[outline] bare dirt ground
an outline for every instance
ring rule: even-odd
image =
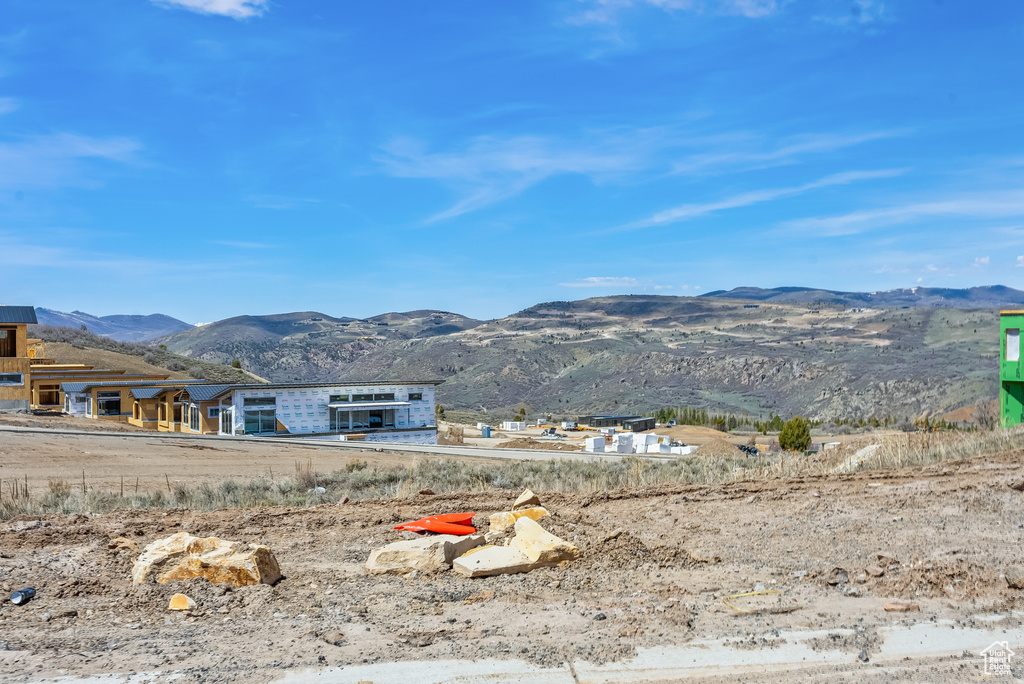
[[[156,433],[126,424],[55,416],[5,416],[0,413],[0,425],[53,429],[53,435],[34,432],[0,432],[0,480],[27,478],[31,494],[44,494],[51,480],[63,480],[77,487],[84,477],[88,488],[118,491],[123,477],[126,492],[134,489],[137,481],[140,492],[181,484],[194,486],[204,482],[215,484],[225,480],[258,477],[278,478],[295,474],[297,465],[322,472],[337,471],[353,460],[365,461],[369,466],[391,467],[431,459],[427,456],[364,450],[354,453],[306,441],[300,444],[281,440],[270,442],[225,440],[178,435],[175,439],[160,438]],[[152,438],[106,434],[108,427],[111,431],[150,434]],[[95,435],[60,434],[59,430],[94,431]],[[465,461],[472,463],[490,463],[488,459],[469,458]]]
[[[680,485],[593,494],[538,493],[552,514],[543,526],[580,547],[579,561],[520,575],[469,580],[453,573],[406,577],[368,576],[362,567],[371,549],[400,538],[393,525],[432,514],[473,511],[484,528],[487,513],[508,509],[518,490],[363,501],[312,507],[213,511],[130,510],[100,515],[51,515],[24,517],[0,523],[0,586],[5,592],[34,585],[39,595],[24,607],[0,602],[0,681],[25,682],[68,676],[142,672],[145,680],[270,682],[298,672],[373,666],[388,662],[498,659],[549,668],[574,662],[572,682],[609,681],[588,676],[586,667],[629,662],[646,649],[712,642],[738,659],[794,647],[795,634],[814,632],[799,643],[817,654],[846,656],[840,664],[794,665],[783,673],[748,672],[744,680],[947,681],[982,678],[978,649],[943,657],[906,657],[886,645],[886,629],[940,626],[957,634],[977,627],[991,630],[993,640],[1021,627],[1024,592],[1009,588],[1004,574],[1014,575],[1024,537],[1024,452],[1016,451],[924,468],[714,485]],[[125,536],[140,545],[179,531],[268,544],[286,576],[275,585],[233,589],[198,581],[132,587],[128,574],[138,552],[109,547],[110,539]],[[188,482],[230,471],[234,477],[263,474],[267,459],[278,458],[289,468],[295,455],[222,450],[200,451],[156,445],[133,451],[131,466],[176,464],[175,476]],[[82,440],[34,434],[13,446],[5,432],[0,449],[5,470],[14,451],[23,459],[69,459],[68,468],[78,472]],[[738,615],[722,598],[760,588],[781,593],[746,600],[768,612]],[[170,613],[166,602],[181,590],[199,603],[193,614]],[[920,611],[889,614],[882,605],[895,601],[917,603]],[[127,456],[110,448],[100,457],[113,464]],[[731,678],[726,674],[697,674],[700,682]]]

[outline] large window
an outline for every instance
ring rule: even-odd
[[[374,394],[354,394],[352,398],[352,402],[369,402],[374,400]]]
[[[198,406],[190,403],[188,413],[188,422],[190,430],[196,432],[200,431],[200,410]]]
[[[112,416],[121,414],[121,393],[118,391],[97,392],[98,406],[98,415]]]
[[[24,384],[23,374],[19,373],[5,373],[0,375],[0,386],[19,386]]]
[[[356,430],[387,428],[395,427],[395,409],[390,408],[373,410],[350,410],[332,408],[329,415],[330,419],[330,429],[339,431],[351,429]]]
[[[333,394],[329,396],[329,403],[345,403],[349,402],[349,394]]]
[[[384,393],[382,394],[374,394],[374,401],[395,401],[395,393]]]
[[[208,418],[219,418],[221,409],[218,407],[208,407]]]
[[[1006,329],[1006,361],[1019,361],[1020,357],[1020,340],[1019,329]]]
[[[409,401],[417,401],[422,400],[423,397],[421,392],[416,392],[418,393],[409,393]]]
[[[257,410],[244,410],[244,434],[276,433],[276,409],[261,409]]]
[[[220,433],[229,435],[234,433],[233,420],[233,411],[228,409],[227,409],[220,412]]]
[[[243,403],[244,407],[263,406],[276,406],[276,398],[272,397],[255,397],[253,398],[244,398]]]

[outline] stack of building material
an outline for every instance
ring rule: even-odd
[[[621,433],[613,435],[612,440],[611,449],[606,449],[606,450],[621,454],[629,454],[633,453],[633,434],[629,433]]]
[[[526,428],[526,422],[522,421],[502,421],[502,430],[509,431],[524,431]]]
[[[691,453],[695,451],[697,447],[689,445],[685,446],[676,446],[670,447],[670,453],[674,455],[686,455]]]
[[[585,441],[584,451],[592,453],[603,453],[605,450],[605,445],[606,441],[604,437],[588,437]]]

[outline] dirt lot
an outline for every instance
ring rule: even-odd
[[[259,476],[277,478],[295,474],[297,464],[323,472],[340,469],[354,459],[383,467],[405,464],[431,457],[364,450],[354,453],[305,441],[301,444],[280,440],[271,442],[221,440],[180,435],[173,439],[160,438],[156,433],[125,424],[55,416],[21,416],[0,414],[0,425],[52,429],[54,434],[0,432],[0,480],[27,478],[32,494],[44,494],[50,481],[60,479],[79,487],[84,475],[88,488],[118,491],[123,477],[126,490],[131,491],[137,483],[141,492],[178,484],[194,486],[204,482],[215,484],[227,479],[243,479]],[[96,436],[60,434],[61,430],[92,432]],[[131,437],[105,434],[109,431],[135,433]],[[485,459],[466,458],[468,462],[490,462]]]
[[[305,670],[361,667],[395,661],[510,659],[546,668],[574,662],[574,681],[588,681],[584,666],[630,662],[641,650],[710,640],[739,657],[785,649],[795,633],[819,634],[800,643],[816,653],[848,655],[842,666],[795,666],[787,677],[852,677],[846,681],[934,681],[981,675],[977,650],[954,657],[901,659],[888,652],[884,634],[895,625],[948,625],[954,630],[983,626],[995,637],[1021,626],[1022,592],[1009,588],[1002,574],[1017,563],[1024,538],[1024,452],[1017,452],[922,469],[708,486],[684,485],[586,495],[540,493],[551,514],[544,527],[581,548],[579,561],[522,575],[470,580],[451,573],[403,578],[367,576],[362,567],[371,549],[400,538],[393,525],[430,514],[472,511],[483,526],[486,514],[508,508],[518,491],[361,501],[300,509],[276,508],[219,511],[151,510],[19,518],[0,524],[0,582],[5,593],[23,586],[37,586],[38,597],[24,607],[0,603],[0,680],[20,683],[68,675],[144,672],[181,681],[270,681]],[[274,550],[286,577],[275,585],[230,589],[195,580],[180,584],[131,586],[128,574],[137,552],[107,548],[110,539],[125,536],[139,544],[180,531],[264,543]],[[286,468],[295,456],[151,447],[133,452],[138,462],[176,463],[177,478],[203,478],[231,470],[236,477],[267,467],[263,458],[282,458]],[[17,452],[53,455],[54,443],[69,455],[83,450],[76,438],[26,435]],[[770,611],[800,606],[789,613],[736,614],[722,597],[761,588],[781,593],[747,600]],[[199,602],[192,615],[168,612],[167,600],[181,590]],[[921,611],[889,614],[882,605],[893,600],[914,601]],[[116,462],[122,456],[110,450],[101,457]]]

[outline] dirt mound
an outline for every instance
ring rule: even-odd
[[[715,438],[697,448],[694,454],[702,456],[712,456],[716,457],[735,456],[741,454],[736,445],[732,444],[725,440],[720,438]]]
[[[497,448],[553,450],[560,451],[578,451],[582,448],[578,445],[569,443],[556,441],[542,441],[527,437],[514,439],[508,442],[504,442],[497,445]]]

